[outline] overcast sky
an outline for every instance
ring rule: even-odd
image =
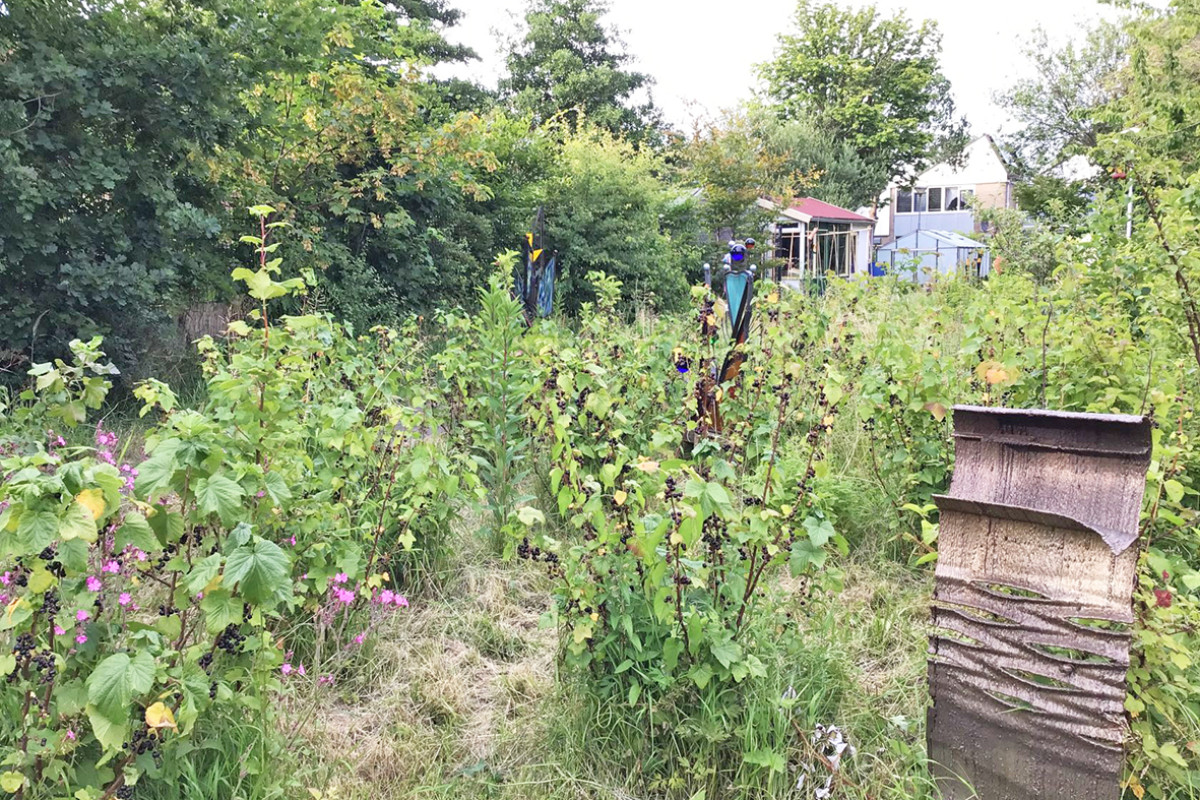
[[[772,57],[780,30],[790,30],[795,0],[611,0],[610,22],[619,29],[639,68],[655,78],[654,97],[672,123],[685,128],[696,113],[714,113],[733,106],[757,90],[753,66]],[[992,102],[993,93],[1029,71],[1021,46],[1039,24],[1059,43],[1078,36],[1103,16],[1114,17],[1112,9],[1092,0],[996,0],[987,4],[976,0],[877,0],[884,12],[905,11],[911,19],[936,19],[943,34],[943,68],[952,83],[957,104],[971,122],[974,133],[998,133],[1007,120],[1006,113]],[[450,38],[472,46],[483,59],[455,73],[469,75],[485,85],[494,86],[500,71],[499,45],[492,31],[512,32],[526,0],[456,0],[451,4],[465,12],[461,24],[449,32]],[[851,6],[867,5],[863,0],[841,0]]]

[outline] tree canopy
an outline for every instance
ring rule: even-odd
[[[653,82],[647,74],[631,69],[632,60],[615,30],[603,23],[609,6],[602,0],[532,0],[524,19],[524,33],[507,44],[507,76],[501,83],[501,92],[518,112],[530,114],[542,123],[560,114],[574,125],[580,115],[614,135],[637,141],[657,141],[661,118],[648,94]]]
[[[913,174],[928,162],[933,146],[948,142],[959,147],[964,143],[965,121],[957,118],[948,80],[940,68],[940,34],[934,21],[915,24],[902,14],[888,18],[873,6],[850,10],[836,4],[799,0],[794,18],[795,31],[781,36],[775,58],[759,67],[771,104],[781,119],[807,119],[839,141],[850,142],[861,158],[880,165],[875,193],[884,189],[888,179]]]

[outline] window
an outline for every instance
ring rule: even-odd
[[[931,212],[939,212],[943,210],[942,202],[943,196],[943,190],[940,188],[930,188],[928,191],[928,210]]]
[[[949,187],[944,190],[944,207],[946,211],[950,212],[963,210],[961,208],[960,190],[955,187]]]
[[[896,213],[912,213],[913,195],[912,191],[901,190],[897,194],[897,198]]]
[[[967,189],[965,188],[961,190],[961,200],[960,202],[961,210],[965,211],[969,209],[971,201],[973,200],[975,193],[973,189]]]
[[[927,202],[927,191],[922,189],[914,192],[913,199],[913,211],[916,213],[924,213],[928,211]]]

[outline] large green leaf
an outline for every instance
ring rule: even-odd
[[[49,511],[32,511],[26,510],[20,517],[17,530],[17,537],[21,554],[29,554],[38,552],[51,544],[57,535],[59,527],[59,520],[57,515]]]
[[[145,516],[135,511],[131,511],[125,514],[122,526],[117,532],[114,544],[116,552],[122,552],[126,547],[131,546],[148,553],[157,552],[161,546]]]
[[[237,483],[222,475],[215,475],[207,478],[201,478],[196,484],[196,495],[199,511],[204,514],[217,514],[223,522],[231,525],[240,509],[244,491]]]
[[[241,599],[233,597],[230,591],[224,588],[219,588],[207,592],[201,602],[201,609],[205,614],[205,624],[207,631],[211,634],[217,634],[228,625],[239,623],[243,620],[244,610],[244,604]]]
[[[224,584],[229,587],[236,587],[249,602],[261,604],[286,593],[290,583],[290,562],[286,553],[277,545],[260,537],[256,537],[247,545],[239,547],[229,554],[224,571]]]
[[[132,658],[126,653],[116,653],[107,657],[97,665],[87,680],[89,708],[94,708],[106,718],[115,722],[127,717],[130,704],[136,696],[146,693],[153,687],[155,664],[153,657],[147,651],[142,651]]]
[[[91,511],[82,503],[77,500],[72,502],[61,521],[59,529],[59,536],[65,541],[80,539],[86,542],[95,542],[98,536],[96,520]]]
[[[813,546],[817,548],[823,547],[835,535],[835,530],[830,522],[826,519],[814,516],[809,516],[804,519],[803,525],[809,536],[809,539]]]
[[[151,456],[138,467],[138,476],[135,482],[135,489],[139,495],[149,495],[170,488],[171,479],[178,468],[178,452],[182,443],[177,439],[169,439],[161,442],[156,446]]]

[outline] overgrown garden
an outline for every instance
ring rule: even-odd
[[[947,107],[928,101],[921,131],[874,117],[852,137],[843,100],[815,110],[798,94],[735,114],[675,143],[630,96],[643,84],[630,72],[588,113],[537,105],[543,43],[563,32],[535,14],[574,13],[585,37],[605,33],[587,4],[540,3],[511,55],[508,95],[484,101],[464,85],[422,83],[417,62],[462,56],[439,33],[454,14],[439,3],[345,6],[276,1],[255,5],[257,29],[240,3],[115,5],[74,24],[38,14],[63,3],[0,4],[0,84],[21,92],[0,108],[1,236],[10,378],[0,413],[0,790],[18,798],[585,798],[933,797],[924,752],[926,614],[939,528],[931,498],[950,482],[954,404],[1147,414],[1154,420],[1154,448],[1142,518],[1124,788],[1129,797],[1194,797],[1200,789],[1200,566],[1195,399],[1200,371],[1200,318],[1194,301],[1200,87],[1190,45],[1200,33],[1200,7],[1188,0],[1129,22],[1121,31],[1120,90],[1089,108],[1089,139],[1053,138],[1061,153],[1084,150],[1106,170],[1088,186],[1057,186],[1031,226],[999,218],[992,241],[1003,267],[984,281],[957,276],[921,288],[894,276],[838,283],[813,296],[776,287],[762,274],[740,379],[720,387],[722,430],[699,432],[701,385],[728,353],[721,296],[698,282],[706,228],[754,225],[753,199],[824,185],[864,203],[905,163],[960,133]],[[555,317],[529,322],[513,292],[514,242],[537,203],[556,210],[546,234],[568,259]],[[237,295],[238,314],[180,361],[144,346],[179,306]],[[163,102],[200,113],[173,126],[133,122],[114,103],[138,93],[136,71],[155,76]],[[797,18],[830,31],[879,23],[802,3]],[[799,86],[816,68],[807,54],[764,71]],[[57,158],[94,168],[73,187],[50,175]],[[918,94],[944,95],[935,64],[924,63]],[[869,160],[881,141],[898,142],[891,162]],[[196,53],[188,73],[173,61],[179,51]],[[585,66],[611,77],[619,59]],[[937,31],[900,27],[921,43]]]

